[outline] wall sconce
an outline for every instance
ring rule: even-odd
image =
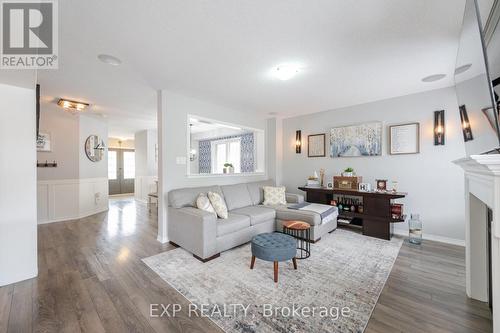
[[[445,125],[444,114],[444,110],[439,110],[441,111],[435,111],[434,114],[434,145],[445,145]]]
[[[462,126],[464,141],[465,142],[472,140],[473,140],[473,137],[471,128],[467,113],[466,106],[462,104],[459,108]]]
[[[297,130],[296,133],[296,145],[295,143],[296,149],[296,153],[299,154],[301,153],[302,140],[301,139],[301,130]]]

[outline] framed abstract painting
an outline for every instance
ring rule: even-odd
[[[332,128],[330,134],[330,155],[332,158],[341,157],[376,156],[380,156],[382,153],[382,135],[383,127],[381,122],[373,122],[358,125],[354,125]]]

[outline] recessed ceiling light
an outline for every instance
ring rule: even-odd
[[[99,56],[98,54],[98,59],[103,62],[110,65],[117,66],[121,64],[122,62],[121,60],[113,56],[105,54],[100,54]]]
[[[446,74],[435,74],[423,78],[422,81],[425,82],[434,82],[442,79],[446,77]]]
[[[273,73],[275,77],[281,80],[288,80],[295,76],[297,74],[298,74],[301,68],[299,65],[295,64],[282,64],[277,66],[273,69]]]
[[[457,75],[462,73],[468,70],[472,67],[472,64],[468,63],[470,64],[467,64],[460,66],[455,69],[455,75]]]

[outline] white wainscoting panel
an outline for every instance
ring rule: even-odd
[[[157,180],[157,176],[136,176],[135,181],[134,187],[135,193],[135,199],[138,201],[143,202],[147,202],[148,200],[148,195],[149,193],[157,191],[156,185],[155,181]]]
[[[38,196],[37,200],[38,210],[38,224],[77,219],[104,211],[108,209],[108,178],[87,178],[82,179],[48,180],[38,181]]]

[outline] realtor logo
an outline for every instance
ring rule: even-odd
[[[7,69],[57,69],[58,63],[57,51],[58,53],[57,4],[56,0],[37,0],[33,1],[5,0],[0,0],[1,34],[0,68]]]

